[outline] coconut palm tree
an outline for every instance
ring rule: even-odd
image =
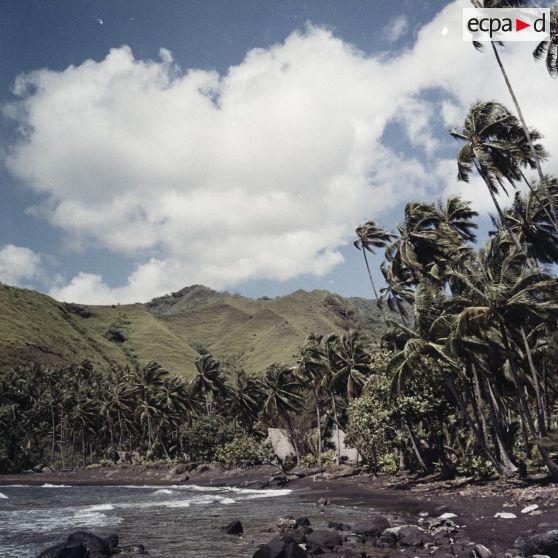
[[[299,352],[298,360],[295,372],[302,382],[313,394],[316,412],[317,433],[318,441],[318,465],[321,466],[322,443],[322,423],[321,416],[322,402],[324,387],[327,383],[328,363],[324,356],[321,343],[322,337],[311,333],[305,340]]]
[[[221,373],[219,362],[210,354],[205,354],[196,359],[195,364],[197,371],[197,375],[192,379],[190,387],[193,395],[203,397],[205,402],[207,416],[211,411],[213,401],[217,395],[222,395],[226,393],[226,388],[225,381]]]
[[[304,399],[300,392],[302,387],[301,383],[296,377],[291,369],[284,365],[276,364],[271,366],[267,369],[261,382],[265,397],[262,408],[265,417],[270,421],[278,420],[286,428],[290,439],[296,454],[297,466],[300,461],[300,453],[291,417],[291,413],[297,413],[303,407]]]
[[[370,370],[370,356],[365,346],[361,336],[357,330],[350,330],[340,335],[330,337],[330,360],[333,373],[332,380],[332,384],[337,391],[347,396],[348,400],[351,401],[358,397],[369,374]]]
[[[520,121],[524,136],[529,146],[533,160],[539,179],[545,190],[548,197],[549,193],[541,165],[541,158],[538,152],[530,131],[527,125],[518,100],[500,56],[498,48],[503,46],[502,42],[491,41],[491,47],[501,73],[503,77],[513,102]],[[471,0],[474,6],[480,8],[509,8],[525,6],[524,0]],[[554,67],[556,63],[556,42],[551,39],[547,47],[552,51],[550,54],[550,68]],[[558,212],[554,203],[551,200],[551,209],[552,219],[558,231]],[[546,50],[540,43],[535,52],[539,52],[541,57]],[[477,50],[481,50],[479,43],[473,43]],[[551,17],[551,25],[555,19]],[[549,62],[547,55],[547,68]]]
[[[499,217],[517,248],[521,251],[521,245],[505,221],[502,210],[495,196],[501,191],[507,192],[504,181],[512,184],[521,178],[520,166],[532,163],[521,129],[517,124],[517,119],[500,103],[489,102],[474,104],[466,117],[462,131],[453,130],[449,132],[454,138],[467,142],[459,151],[457,156],[458,172],[458,180],[467,182],[474,167],[485,183]],[[546,154],[541,144],[533,144],[538,157],[542,157]],[[541,136],[533,129],[529,135],[534,141]]]
[[[550,36],[549,40],[542,41],[538,44],[533,53],[535,60],[545,59],[546,67],[550,76],[555,79],[558,77],[558,2],[551,8],[550,17]]]
[[[241,369],[234,374],[232,381],[227,385],[227,409],[228,413],[246,432],[250,432],[252,426],[255,422],[262,405],[262,400],[264,395],[261,384],[258,380],[247,375],[245,371]]]
[[[499,336],[501,345],[507,358],[507,364],[515,386],[518,406],[522,417],[537,445],[549,472],[554,478],[558,478],[558,467],[540,440],[545,435],[544,412],[540,394],[538,374],[534,367],[525,329],[532,323],[555,321],[558,310],[558,281],[539,269],[525,269],[523,263],[523,254],[513,246],[505,246],[505,239],[493,238],[481,252],[478,262],[474,269],[453,272],[467,286],[472,296],[472,304],[463,309],[456,322],[457,336],[471,335],[484,336],[489,328]],[[535,402],[539,417],[539,425],[535,424],[526,395],[526,369],[529,370],[536,398]],[[522,368],[518,345],[515,341],[516,330],[521,336],[526,362]]]
[[[387,328],[388,324],[381,297],[378,293],[371,272],[367,256],[367,252],[374,254],[375,252],[374,248],[384,248],[396,236],[381,228],[375,221],[371,220],[356,228],[356,232],[357,238],[354,242],[354,246],[362,252],[372,289],[386,327]]]

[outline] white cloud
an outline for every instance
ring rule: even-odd
[[[409,28],[409,23],[405,15],[400,15],[391,19],[388,23],[385,28],[385,34],[388,41],[392,43],[397,41],[405,35]]]
[[[32,251],[31,249],[11,244],[7,244],[0,248],[0,282],[11,285],[20,286],[26,286],[27,282],[37,277],[41,269],[42,260],[41,256]]]
[[[110,289],[97,274],[82,273],[51,294],[67,300],[107,302],[144,300],[195,282],[227,288],[249,279],[287,279],[303,274],[324,275],[343,260],[338,248],[346,243],[358,223],[410,199],[431,198],[465,188],[455,182],[456,169],[452,162],[435,160],[441,146],[453,141],[439,130],[462,119],[468,106],[479,99],[510,100],[490,51],[481,55],[461,39],[461,2],[448,6],[420,30],[414,47],[389,60],[366,56],[323,29],[309,27],[304,33],[294,33],[281,44],[248,52],[243,62],[223,74],[198,70],[181,71],[168,51],[162,51],[160,61],[136,60],[128,47],[115,48],[100,62],[89,60],[60,72],[41,70],[19,77],[14,88],[21,100],[7,109],[26,131],[5,162],[14,175],[48,198],[39,211],[53,224],[64,230],[67,243],[76,246],[96,245],[139,261],[125,285]],[[543,130],[548,150],[558,152],[558,127],[547,126],[555,104],[554,83],[545,75],[544,68],[531,62],[530,45],[514,44],[503,55],[529,123]],[[389,122],[398,122],[417,151],[414,160],[393,152],[381,139]],[[490,201],[474,182],[465,187],[479,209],[491,210]],[[556,171],[555,160],[545,168]]]

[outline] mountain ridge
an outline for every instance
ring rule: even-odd
[[[339,333],[350,328],[362,328],[374,339],[378,339],[383,330],[380,313],[373,300],[343,297],[325,290],[307,291],[300,289],[284,296],[254,299],[233,293],[216,291],[202,285],[192,285],[144,303],[116,305],[86,305],[60,302],[36,291],[0,284],[0,368],[37,362],[48,365],[70,364],[87,358],[99,366],[124,365],[131,360],[140,363],[154,359],[170,371],[188,377],[195,373],[195,359],[203,352],[209,351],[217,358],[238,357],[239,362],[248,372],[258,374],[274,362],[293,363],[293,355],[309,333]]]

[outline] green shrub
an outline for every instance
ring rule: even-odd
[[[235,430],[233,425],[222,417],[215,415],[201,417],[194,422],[192,426],[185,429],[182,434],[182,439],[184,448],[191,460],[198,461],[209,462],[213,461],[217,449],[221,448],[234,439],[235,435]]]
[[[336,454],[334,450],[329,450],[321,453],[321,461],[323,466],[333,465],[336,464]],[[305,467],[316,467],[318,464],[318,460],[316,455],[312,454],[308,454],[303,456],[301,460],[301,465]]]
[[[268,452],[255,440],[252,438],[243,437],[245,438],[237,438],[218,449],[215,454],[215,460],[227,467],[248,467],[262,464],[266,461]]]
[[[390,474],[395,474],[399,469],[399,464],[398,459],[395,454],[390,452],[383,455],[378,458],[378,467],[380,471]]]

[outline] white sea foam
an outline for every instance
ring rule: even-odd
[[[0,499],[8,499],[8,496],[0,492]]]
[[[107,511],[114,510],[114,506],[113,505],[109,503],[110,504],[102,504],[89,506],[83,509],[93,512],[100,511]]]
[[[61,485],[56,484],[44,483],[42,486],[41,484],[41,488],[72,488],[72,486],[71,485],[67,485],[59,484]]]
[[[156,495],[170,495],[174,494],[173,490],[167,489],[159,489],[152,494]]]

